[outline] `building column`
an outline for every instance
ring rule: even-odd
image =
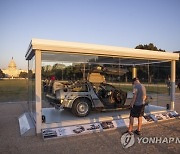
[[[171,62],[171,102],[170,109],[173,110],[174,110],[175,95],[175,85],[176,71],[176,61],[174,60],[172,61]]]
[[[36,102],[35,107],[36,113],[35,117],[36,121],[36,132],[37,134],[41,133],[42,119],[42,105],[41,101],[42,103],[41,92],[41,52],[40,50],[36,50],[35,53],[35,90],[36,100],[35,104]]]
[[[137,77],[137,69],[134,65],[132,68],[132,79],[136,77]]]

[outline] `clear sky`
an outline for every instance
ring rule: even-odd
[[[25,59],[25,55],[29,44],[32,38],[37,38],[55,40],[90,43],[117,46],[133,48],[140,44],[145,44],[154,43],[157,47],[170,52],[180,50],[180,0],[0,0],[0,69],[7,68],[9,62],[12,56],[13,57],[19,69],[27,69],[27,62]]]

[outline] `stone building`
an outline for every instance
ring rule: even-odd
[[[12,59],[11,59],[7,69],[2,69],[2,71],[5,75],[5,77],[10,78],[18,78],[20,73],[23,72],[27,72],[27,70],[25,70],[17,69],[16,63],[15,62],[12,56]]]

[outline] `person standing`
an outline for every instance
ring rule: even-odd
[[[140,135],[141,135],[142,120],[142,116],[144,115],[145,102],[146,96],[146,89],[140,82],[138,78],[134,78],[132,79],[133,89],[133,96],[132,100],[130,104],[131,108],[130,113],[130,117],[128,118],[130,118],[128,131],[126,131],[130,134],[133,134],[133,128],[134,118],[138,118],[138,125],[137,130],[134,131],[135,134]]]

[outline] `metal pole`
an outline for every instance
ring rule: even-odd
[[[174,110],[175,95],[175,84],[176,70],[176,61],[174,60],[172,61],[171,62],[171,107],[170,105],[171,108],[169,109]]]

